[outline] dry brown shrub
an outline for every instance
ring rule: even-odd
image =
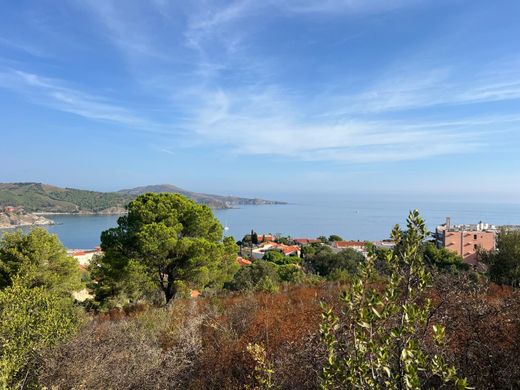
[[[435,314],[433,320],[437,322],[443,322],[446,326],[446,332],[448,339],[448,347],[455,363],[463,375],[468,377],[469,383],[475,388],[498,389],[511,389],[520,388],[520,365],[517,360],[520,353],[520,291],[490,283],[473,281],[464,274],[457,277],[442,278],[438,280],[434,291],[442,297],[442,305]]]
[[[133,308],[96,317],[82,329],[75,339],[46,354],[41,360],[40,382],[50,388],[74,389],[242,389],[247,385],[254,385],[253,371],[255,363],[245,349],[250,342],[262,345],[274,369],[274,382],[280,389],[314,389],[319,387],[319,374],[325,357],[318,333],[321,311],[320,302],[338,306],[341,287],[331,282],[320,285],[283,287],[279,293],[253,293],[229,294],[218,297],[178,300],[169,308]],[[520,388],[520,366],[517,362],[520,355],[520,291],[473,280],[464,274],[457,276],[439,274],[429,294],[433,301],[432,323],[441,323],[446,326],[447,350],[462,376],[467,376],[471,385],[479,389],[509,389]],[[422,342],[427,346],[432,342],[427,332]]]

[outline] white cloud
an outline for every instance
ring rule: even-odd
[[[391,66],[370,86],[361,92],[342,96],[341,92],[336,91],[334,105],[340,105],[344,107],[328,113],[332,115],[349,114],[375,114],[396,111],[402,111],[425,108],[442,105],[451,106],[511,100],[520,99],[520,67],[508,66],[497,64],[488,65],[484,64],[468,73],[466,69],[453,66],[440,68],[430,68],[410,63],[402,63],[397,66]]]
[[[418,0],[373,0],[369,1],[363,0],[265,0],[261,1],[249,0],[232,0],[224,6],[212,6],[211,2],[201,1],[191,2],[194,6],[191,11],[185,36],[188,45],[202,53],[205,53],[205,44],[214,44],[215,40],[221,44],[226,52],[233,54],[237,52],[241,46],[244,36],[238,29],[233,29],[234,25],[248,18],[256,21],[266,15],[273,16],[286,16],[308,14],[322,15],[327,14],[336,16],[346,14],[351,14],[355,15],[381,13],[420,3]],[[242,24],[242,28],[247,28],[246,24]]]
[[[35,103],[49,107],[57,110],[74,114],[89,119],[110,122],[140,130],[160,133],[165,132],[161,125],[134,114],[133,112],[102,97],[92,95],[65,85],[63,81],[44,77],[38,75],[17,70],[7,70],[0,72],[0,87],[7,88],[23,95]]]
[[[281,156],[301,160],[324,161],[336,161],[354,163],[411,160],[423,159],[443,155],[467,153],[477,150],[481,145],[481,139],[487,124],[491,123],[495,125],[501,122],[501,118],[485,118],[480,121],[476,118],[449,122],[374,119],[324,120],[318,120],[313,115],[301,114],[281,95],[274,89],[269,92],[259,93],[245,92],[226,93],[220,90],[212,94],[207,91],[194,106],[201,107],[192,112],[193,121],[188,123],[189,130],[209,142],[230,148],[234,153]],[[520,117],[508,117],[505,124],[520,122]]]
[[[481,148],[487,134],[503,129],[508,131],[520,121],[515,115],[491,116],[482,114],[453,118],[448,115],[419,120],[407,115],[410,111],[441,105],[450,106],[520,99],[520,69],[514,61],[506,67],[502,64],[484,64],[469,75],[455,66],[427,66],[425,61],[407,59],[380,70],[372,83],[359,90],[346,92],[344,85],[315,95],[297,84],[292,90],[276,77],[276,61],[241,51],[248,32],[236,27],[247,18],[270,12],[301,14],[323,13],[334,15],[386,12],[395,8],[413,5],[416,1],[310,0],[268,0],[261,2],[250,0],[237,0],[220,7],[204,2],[190,3],[191,14],[180,37],[171,38],[155,25],[161,24],[153,16],[141,17],[138,2],[121,8],[113,1],[90,1],[84,2],[110,41],[120,49],[134,68],[136,78],[151,89],[154,101],[159,101],[176,112],[176,127],[184,131],[183,145],[206,143],[225,148],[239,154],[271,155],[300,160],[358,163],[415,160],[447,155],[473,152]],[[36,103],[94,120],[110,122],[168,136],[171,123],[163,119],[150,120],[138,110],[121,102],[74,88],[63,81],[19,71],[0,72],[0,84],[26,96]],[[167,18],[180,9],[162,0],[155,0],[151,15]],[[171,70],[167,63],[180,57],[186,62],[181,69]],[[329,85],[341,85],[341,76],[330,76]],[[158,148],[162,153],[171,153],[170,148]],[[240,81],[229,81],[229,72]],[[187,39],[188,47],[182,44],[182,38]],[[390,120],[387,113],[397,114]]]
[[[158,26],[152,22],[154,19],[154,13],[161,15],[167,12],[164,4],[156,1],[152,3],[153,7],[143,7],[142,4],[128,1],[123,8],[119,2],[112,0],[105,0],[101,1],[91,0],[86,0],[77,4],[88,12],[102,29],[101,30],[108,39],[114,45],[126,56],[132,61],[150,60],[171,61],[172,57],[164,47],[158,47],[154,39],[154,32]]]

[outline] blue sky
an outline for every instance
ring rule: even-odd
[[[143,1],[124,0],[72,1],[4,1],[0,7],[0,182],[40,181],[63,186],[107,190],[157,183],[171,183],[193,190],[236,194],[333,193],[367,192],[460,195],[490,199],[516,199],[520,192],[520,1],[408,0],[339,0]]]

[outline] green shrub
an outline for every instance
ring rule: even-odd
[[[31,368],[30,364],[32,359],[43,349],[59,342],[75,331],[79,323],[78,313],[72,304],[71,299],[64,298],[56,293],[51,292],[42,287],[30,288],[15,280],[11,286],[0,291],[0,388],[17,388],[25,382],[30,373]]]
[[[327,351],[327,358],[322,372],[321,383],[323,389],[409,389],[438,388],[448,384],[460,389],[468,388],[466,380],[458,377],[455,367],[447,363],[444,350],[444,327],[437,325],[430,326],[431,301],[423,296],[430,279],[419,248],[427,235],[425,225],[418,212],[410,212],[407,222],[408,230],[403,233],[397,225],[392,232],[392,238],[397,245],[395,251],[386,253],[386,263],[389,275],[386,281],[379,286],[372,284],[377,275],[375,264],[377,258],[374,253],[360,268],[360,274],[342,296],[345,318],[338,317],[331,308],[325,308],[321,328],[321,336]],[[430,329],[438,351],[430,355],[421,345],[421,340]]]

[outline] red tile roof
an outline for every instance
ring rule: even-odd
[[[245,259],[242,257],[238,256],[236,259],[236,260],[240,266],[245,266],[250,265],[253,263],[249,260]]]
[[[365,242],[361,241],[335,241],[333,245],[338,248],[344,248],[359,247],[363,247],[365,246]]]
[[[286,255],[296,252],[300,252],[300,247],[296,245],[287,245],[274,242],[266,242],[261,244],[263,245],[261,246],[268,246],[279,249],[280,250]]]
[[[300,250],[299,246],[287,246],[285,245],[281,247],[281,248],[284,254],[287,255],[295,252],[299,252]]]
[[[69,252],[70,255],[74,257],[77,256],[82,256],[87,254],[91,254],[100,253],[102,252],[100,248],[94,248],[96,249],[88,250],[73,250]]]

